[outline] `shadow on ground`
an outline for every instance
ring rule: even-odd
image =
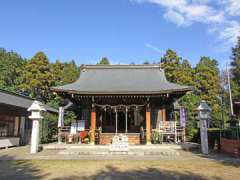
[[[143,180],[192,180],[220,180],[222,179],[218,177],[214,177],[210,178],[202,176],[189,172],[182,173],[171,171],[164,170],[160,170],[155,168],[148,168],[140,170],[136,170],[122,171],[119,170],[113,166],[108,166],[105,168],[106,170],[99,171],[99,172],[93,175],[87,176],[75,175],[77,176],[69,176],[58,178],[54,178],[54,180],[75,180],[79,179],[84,180]]]
[[[3,180],[20,180],[39,179],[43,179],[49,175],[47,174],[41,174],[40,169],[37,168],[31,161],[27,160],[14,160],[14,157],[12,157],[4,155],[5,156],[1,156],[2,159],[8,159],[6,160],[1,160],[0,163],[0,179]]]
[[[0,179],[15,180],[41,179],[51,179],[55,180],[76,179],[89,180],[87,179],[102,180],[124,180],[141,179],[148,180],[146,179],[157,180],[208,180],[212,179],[215,180],[222,180],[221,176],[209,177],[203,176],[201,172],[197,173],[186,169],[181,170],[183,171],[168,170],[161,168],[156,168],[153,166],[140,167],[127,169],[123,170],[118,168],[116,164],[112,165],[107,165],[103,164],[100,169],[93,172],[92,173],[91,169],[87,170],[89,167],[81,165],[85,170],[83,175],[80,167],[72,165],[69,169],[60,165],[58,168],[62,168],[67,173],[63,173],[63,176],[52,171],[56,170],[41,169],[41,160],[15,160],[17,156],[2,155],[0,162]],[[224,165],[235,167],[240,167],[240,160],[232,157],[220,154],[211,153],[210,155],[203,155],[198,151],[191,151],[190,154],[192,153],[202,158],[206,158],[215,161]],[[198,158],[194,158],[193,160],[198,160]],[[191,157],[188,161],[192,162],[191,161]],[[48,164],[51,166],[51,163]],[[45,172],[48,171],[49,173]]]
[[[187,152],[190,152],[202,158],[204,158],[214,160],[224,165],[236,167],[240,167],[240,158],[238,158],[231,156],[227,154],[224,154],[219,151],[210,150],[210,153],[207,155],[202,154],[200,151],[201,150],[194,150],[190,151]]]
[[[83,180],[137,180],[141,179],[148,180],[148,179],[153,180],[184,180],[222,180],[218,177],[210,177],[212,178],[207,177],[187,171],[182,172],[178,172],[160,169],[154,168],[142,168],[135,170],[136,169],[126,170],[121,170],[116,167],[111,165],[103,166],[103,170],[96,171],[95,173],[88,175],[75,172],[75,175],[67,176],[61,176],[57,175],[51,179],[51,174],[47,173],[43,174],[40,169],[36,167],[32,161],[26,160],[13,160],[9,157],[4,157],[10,160],[4,160],[0,161],[0,179],[7,180],[21,180],[42,179],[65,180],[78,180],[76,179]],[[14,159],[14,157],[11,158]]]

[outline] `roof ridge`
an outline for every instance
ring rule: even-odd
[[[7,90],[0,88],[0,92],[1,92],[12,95],[24,98],[31,100],[35,100],[35,99],[30,97],[26,95],[21,94],[17,92]]]
[[[158,69],[162,70],[162,69],[159,64],[155,64],[141,65],[143,64],[135,65],[103,65],[97,64],[99,65],[81,65],[80,69],[82,70],[91,69]]]

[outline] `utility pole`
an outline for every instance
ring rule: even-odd
[[[234,114],[233,109],[232,96],[231,89],[230,76],[228,68],[228,61],[226,64],[227,75],[228,81],[228,86],[229,94],[230,104],[231,114],[233,117]]]

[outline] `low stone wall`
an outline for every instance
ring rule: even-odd
[[[100,137],[100,144],[102,145],[106,145],[111,144],[111,141],[113,137],[116,134],[110,133],[102,133]],[[127,135],[129,144],[131,145],[135,145],[140,144],[140,139],[139,134],[135,133],[137,134],[129,134]]]
[[[221,152],[229,154],[235,157],[236,157],[240,158],[240,140],[235,140],[231,139],[221,138],[220,142],[221,146]]]
[[[19,144],[20,138],[18,137],[1,137],[0,140],[0,148],[5,148],[15,146],[19,146]]]

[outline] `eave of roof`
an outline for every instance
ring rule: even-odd
[[[51,90],[55,92],[59,92],[86,95],[92,95],[97,94],[104,95],[111,94],[109,95],[118,94],[126,95],[129,94],[147,95],[152,94],[160,94],[182,92],[192,91],[194,89],[192,87],[175,84],[167,81],[165,77],[164,72],[159,65],[82,65],[81,68],[81,76],[76,82],[62,86],[52,87]]]
[[[51,88],[53,92],[60,92],[65,93],[67,92],[72,94],[87,95],[116,95],[114,94],[121,95],[150,95],[148,94],[158,95],[172,93],[184,92],[193,91],[193,88],[189,87],[185,87],[187,88],[173,90],[155,91],[122,91],[98,91],[94,92],[90,91],[85,91],[67,90]]]
[[[35,99],[33,99],[29,97],[25,96],[12,92],[7,91],[2,89],[0,89],[0,104],[4,104],[8,105],[22,108],[27,109],[32,104]],[[45,107],[47,111],[56,113],[59,111],[55,109],[45,104],[44,103],[44,107]]]

